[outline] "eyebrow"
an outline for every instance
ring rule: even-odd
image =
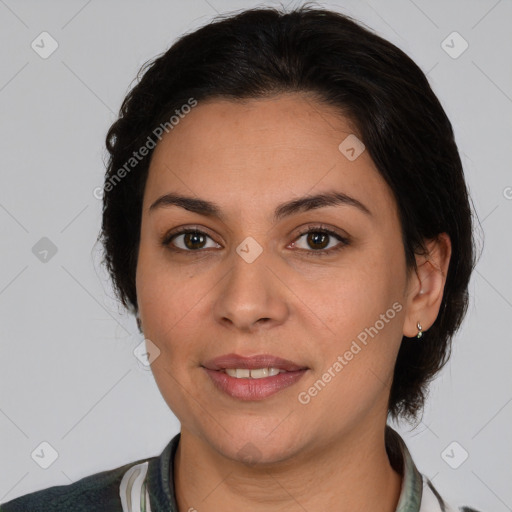
[[[356,199],[344,193],[337,191],[331,191],[314,195],[307,195],[278,205],[275,210],[273,219],[274,223],[286,217],[299,213],[330,206],[336,206],[345,205],[352,206],[369,216],[372,216],[371,211],[362,203]],[[215,203],[206,200],[174,193],[170,193],[162,196],[155,201],[149,208],[150,213],[158,208],[177,206],[192,212],[209,217],[215,217],[225,222],[225,217],[220,207]]]

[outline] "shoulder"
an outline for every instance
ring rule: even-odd
[[[0,504],[0,512],[78,512],[94,510],[96,512],[122,512],[123,508],[120,495],[120,488],[124,475],[130,470],[136,466],[151,462],[154,457],[132,462],[114,469],[104,471],[87,476],[71,484],[55,486],[30,493],[14,499],[8,502]]]
[[[430,480],[422,474],[423,480],[423,490],[420,511],[418,512],[482,512],[467,506],[459,506],[457,507],[452,504],[446,502],[440,495]]]

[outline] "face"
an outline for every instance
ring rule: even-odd
[[[349,121],[331,108],[302,95],[290,94],[238,103],[221,100],[199,103],[159,142],[152,157],[144,195],[136,283],[140,317],[145,337],[161,351],[151,367],[162,395],[187,432],[225,456],[238,461],[250,456],[265,461],[277,461],[319,450],[344,435],[383,428],[394,365],[403,334],[407,276],[397,208],[391,192],[367,152],[354,145],[354,130]],[[336,194],[340,200],[306,202],[311,196]],[[265,370],[248,373],[251,368],[277,368],[279,375],[266,375]],[[186,196],[194,201],[178,202],[175,196]],[[239,355],[241,360],[220,356]]]

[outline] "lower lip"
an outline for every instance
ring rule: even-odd
[[[216,387],[230,396],[242,400],[262,400],[296,383],[305,373],[307,369],[280,373],[277,375],[258,379],[246,378],[238,378],[232,377],[222,371],[219,371],[203,368],[212,380]]]

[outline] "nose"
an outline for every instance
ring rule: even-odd
[[[289,306],[287,302],[287,297],[290,293],[285,284],[277,277],[278,273],[276,266],[270,263],[270,259],[261,256],[251,263],[247,262],[234,251],[232,258],[231,267],[218,289],[214,309],[215,319],[226,327],[247,332],[262,328],[270,328],[282,324],[289,314]]]

